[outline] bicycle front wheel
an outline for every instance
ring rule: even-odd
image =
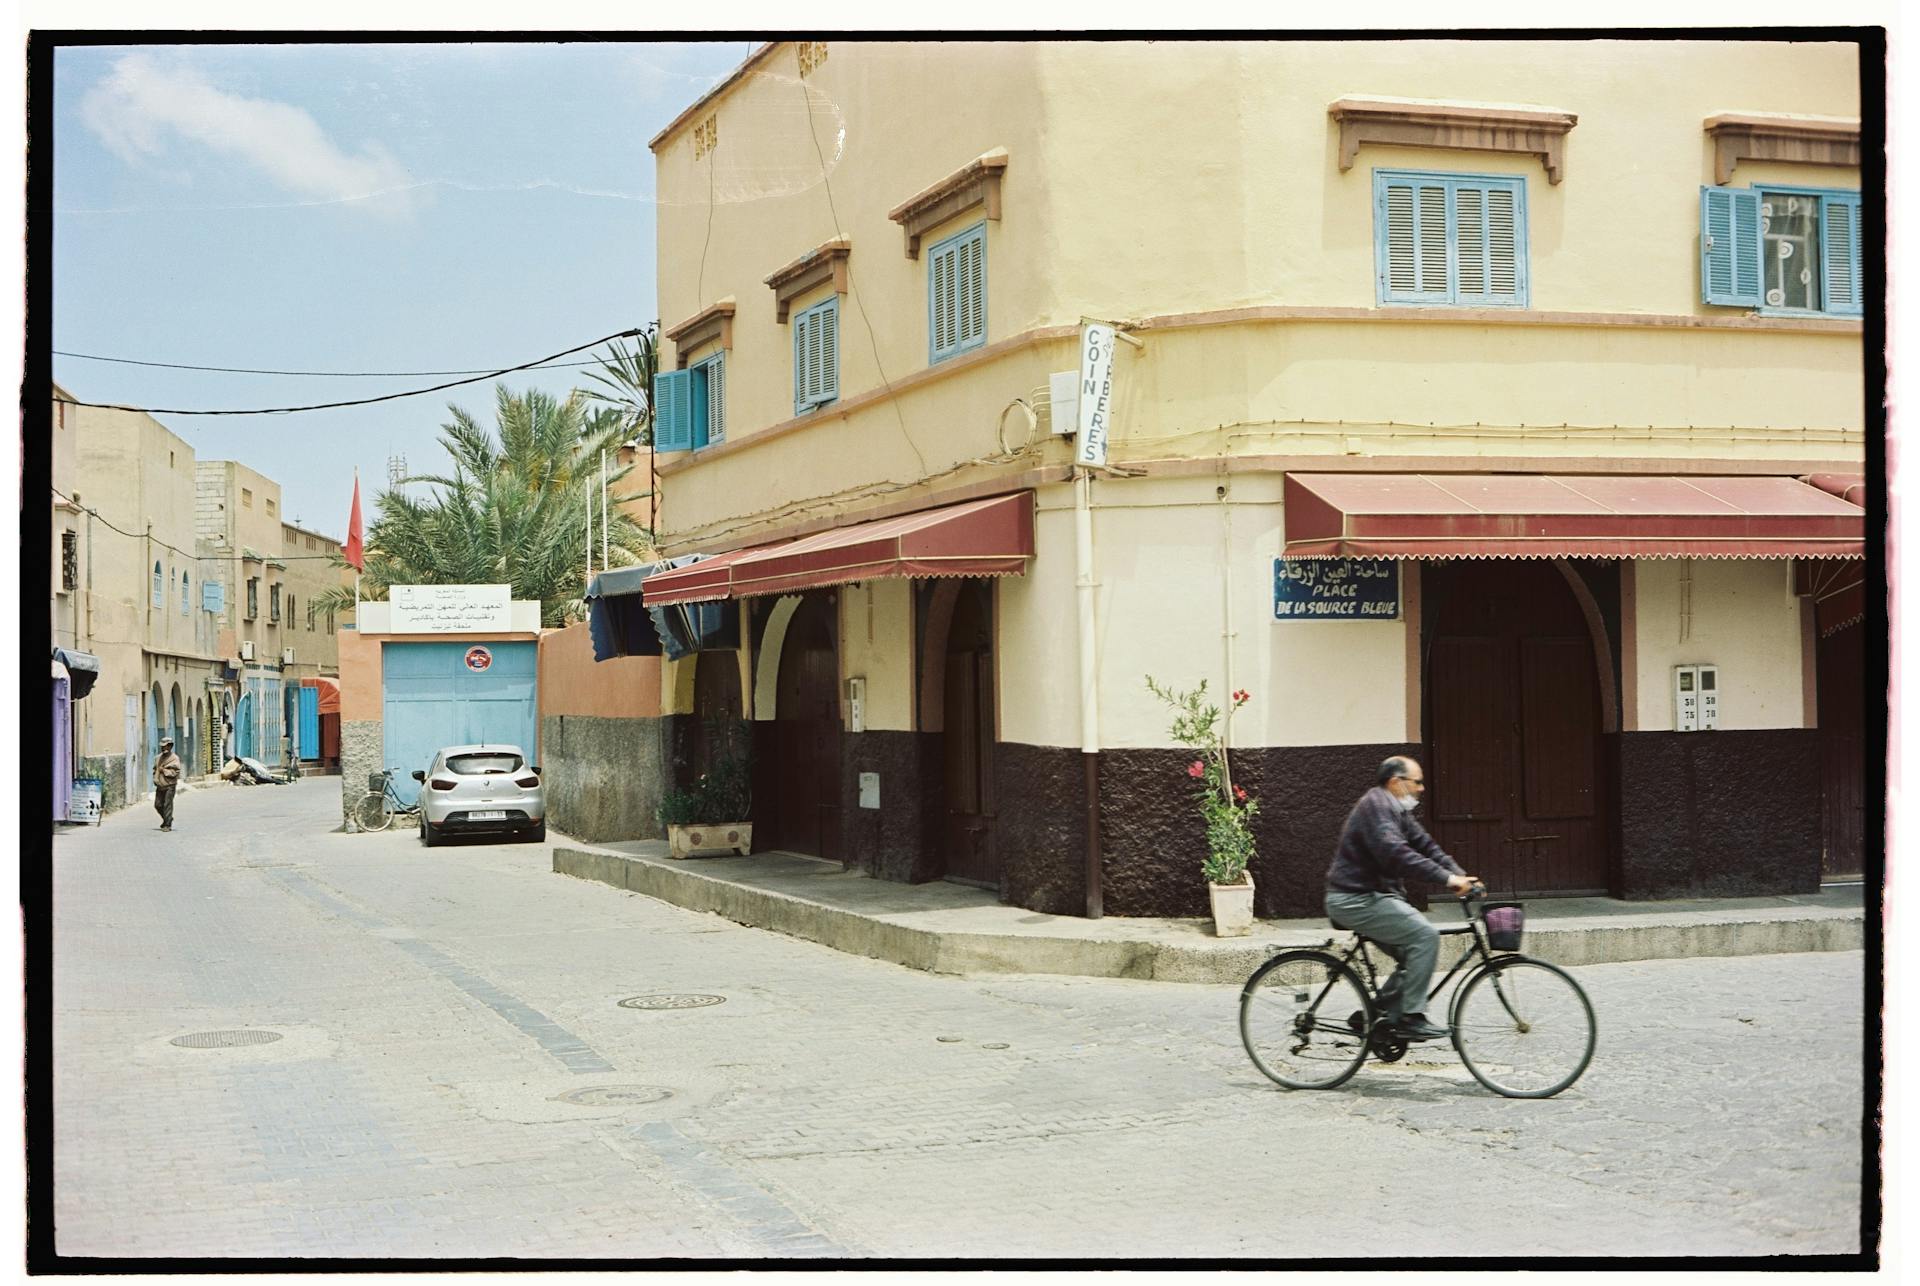
[[[392,817],[388,802],[382,793],[368,792],[359,804],[356,814],[357,820],[364,831],[383,831],[390,825]]]
[[[1571,1086],[1589,1065],[1596,1043],[1596,1023],[1591,1005],[1581,987],[1561,969],[1546,962],[1518,957],[1497,960],[1468,980],[1454,1011],[1453,1042],[1468,1070],[1481,1084],[1501,1095],[1518,1098],[1548,1098]]]
[[[1254,973],[1243,988],[1240,1007],[1240,1030],[1245,1048],[1261,1073],[1290,1089],[1331,1089],[1352,1078],[1366,1057],[1373,1012],[1369,995],[1357,975],[1335,957],[1309,949],[1279,953]]]

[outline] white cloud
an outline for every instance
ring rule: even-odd
[[[163,66],[141,53],[120,58],[108,75],[86,93],[80,105],[80,118],[112,151],[129,161],[160,155],[171,135],[244,162],[291,192],[320,202],[355,200],[415,187],[404,167],[379,144],[364,144],[355,155],[334,143],[309,113],[287,103],[226,93],[193,69]]]

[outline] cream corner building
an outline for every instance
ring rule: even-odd
[[[1342,817],[1387,753],[1426,757],[1434,832],[1503,891],[1637,897],[1799,891],[1859,869],[1862,656],[1885,645],[1857,621],[1866,434],[1863,244],[1881,194],[1862,190],[1858,49],[1841,44],[1740,41],[953,43],[780,42],[763,47],[653,140],[659,197],[659,525],[669,553],[733,556],[713,596],[739,603],[742,645],[665,666],[661,697],[669,718],[753,722],[757,821],[774,845],[844,859],[888,878],[970,880],[1038,911],[1202,915],[1199,828],[1160,709],[1142,678],[1255,694],[1231,726],[1241,775],[1263,802],[1256,876],[1262,914],[1310,914]],[[1082,318],[1118,323],[1109,466],[1090,483],[1094,684],[1082,693],[1073,443],[1051,376],[1076,371]],[[1374,619],[1276,619],[1276,564],[1306,554],[1392,560],[1391,615]],[[1028,497],[1024,547],[991,550],[960,507],[999,496]],[[1709,666],[1716,728],[1681,730],[1676,667]],[[881,559],[850,528],[913,515],[928,520]],[[1493,514],[1508,485],[1580,498]],[[1350,496],[1333,533],[1306,530],[1319,493]],[[1763,802],[1721,784],[1743,763],[1777,783]],[[1493,531],[1561,533],[1517,551]],[[1088,833],[1089,757],[1100,829]]]

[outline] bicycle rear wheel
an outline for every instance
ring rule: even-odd
[[[391,824],[392,816],[385,794],[368,791],[356,809],[356,818],[364,831],[383,831]]]
[[[1294,950],[1276,955],[1251,976],[1241,992],[1240,1029],[1244,1046],[1258,1069],[1277,1083],[1290,1089],[1331,1089],[1350,1079],[1366,1058],[1373,1010],[1370,998],[1358,975],[1335,957],[1313,950]]]
[[[1506,1097],[1549,1098],[1576,1082],[1589,1064],[1596,1044],[1596,1024],[1591,1005],[1581,987],[1561,969],[1543,961],[1516,957],[1497,960],[1467,981],[1454,1011],[1453,1043],[1471,1074],[1489,1089]]]

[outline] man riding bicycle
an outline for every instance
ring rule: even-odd
[[[1348,816],[1327,878],[1326,909],[1333,922],[1378,944],[1396,961],[1397,969],[1377,993],[1381,1011],[1393,1034],[1409,1042],[1447,1037],[1447,1030],[1428,1021],[1423,1011],[1438,955],[1439,933],[1405,897],[1404,881],[1409,876],[1444,885],[1459,895],[1479,883],[1453,860],[1412,816],[1424,789],[1424,772],[1416,760],[1394,755],[1379,765],[1375,786],[1360,797]]]

